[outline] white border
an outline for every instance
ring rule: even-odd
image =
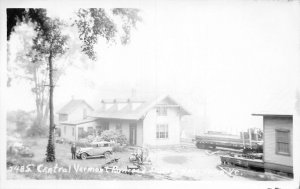
[[[0,136],[1,148],[0,146],[1,168],[0,176],[1,180],[0,188],[50,188],[56,187],[79,188],[93,187],[108,188],[155,188],[159,187],[186,188],[200,188],[198,187],[211,188],[249,188],[253,189],[268,188],[298,188],[300,180],[299,170],[300,166],[300,156],[299,152],[300,140],[300,127],[300,115],[294,113],[294,144],[294,181],[287,181],[283,182],[275,181],[270,181],[266,182],[260,181],[180,181],[99,181],[91,180],[87,181],[75,180],[46,180],[42,181],[38,180],[6,180],[6,118],[6,113],[5,109],[6,105],[5,97],[6,83],[6,8],[46,8],[50,6],[61,6],[84,7],[103,7],[107,8],[116,7],[128,7],[143,8],[160,6],[157,4],[167,4],[171,6],[174,3],[194,4],[195,0],[187,0],[183,1],[177,0],[155,0],[114,1],[102,0],[101,2],[96,0],[44,0],[0,0],[0,28],[1,32],[0,51],[0,89],[1,93],[0,94],[0,123],[1,127]],[[243,0],[239,1],[228,1],[231,3],[241,3]],[[293,3],[300,8],[299,3],[296,1],[288,3]],[[224,3],[224,1],[215,1],[212,3]],[[287,3],[285,0],[277,0],[282,3]],[[260,0],[263,2],[273,2],[268,0]],[[300,92],[300,81],[298,88]],[[300,77],[300,70],[298,67],[299,75]],[[299,32],[300,37],[300,30],[298,26]],[[260,2],[259,0],[255,2]]]

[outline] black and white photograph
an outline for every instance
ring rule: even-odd
[[[37,180],[72,180],[73,185],[80,180],[88,183],[94,181],[100,182],[112,181],[120,187],[124,181],[163,181],[170,182],[183,181],[187,183],[215,182],[220,183],[238,183],[242,186],[246,183],[270,183],[267,188],[300,188],[299,172],[300,74],[300,5],[298,0],[235,0],[225,1],[165,0],[142,1],[123,3],[92,1],[33,1],[1,0],[1,154],[1,177],[5,182]]]

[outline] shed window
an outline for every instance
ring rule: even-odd
[[[168,125],[166,124],[158,124],[156,127],[156,138],[159,139],[167,139],[168,137]]]
[[[286,155],[290,155],[290,131],[288,130],[276,130],[276,153],[279,154]]]

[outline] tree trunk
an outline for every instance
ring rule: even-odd
[[[47,162],[51,162],[55,161],[55,154],[54,135],[54,119],[53,100],[53,91],[54,87],[53,82],[53,71],[52,58],[52,54],[50,51],[49,60],[49,88],[49,105],[50,115],[49,134],[48,144],[47,148],[46,159]]]

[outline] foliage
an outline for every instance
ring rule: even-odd
[[[125,135],[121,134],[118,132],[114,130],[110,129],[111,130],[106,130],[101,133],[100,137],[102,140],[109,141],[115,141],[117,143],[123,144],[127,144],[127,139]]]
[[[26,23],[30,22],[35,23],[43,28],[44,28],[44,19],[46,14],[46,10],[44,9],[37,9],[29,8],[31,9],[17,8],[8,8],[6,12],[7,12],[7,40],[11,39],[10,38],[11,33],[14,31],[14,27],[20,22],[26,22]]]
[[[26,135],[29,137],[42,136],[46,136],[48,130],[46,126],[41,125],[36,121],[34,121],[30,128],[27,130]]]
[[[136,28],[136,26],[137,22],[141,22],[142,20],[140,16],[139,15],[140,10],[139,9],[129,8],[116,8],[112,9],[112,11],[113,14],[121,17],[122,21],[122,28],[124,32],[124,35],[121,36],[121,41],[124,45],[129,43],[130,41],[131,32],[132,28]]]
[[[94,49],[94,45],[98,43],[98,37],[102,37],[108,42],[115,42],[115,37],[118,32],[118,28],[116,23],[114,19],[110,15],[121,17],[122,23],[122,28],[124,35],[121,36],[121,41],[124,45],[128,43],[130,38],[130,32],[132,27],[135,27],[137,22],[142,20],[138,15],[139,11],[140,10],[136,9],[118,8],[107,11],[101,8],[90,8],[88,9],[79,9],[76,14],[77,14],[77,19],[75,20],[75,24],[79,31],[79,38],[83,43],[81,47],[83,52],[92,60],[96,60],[96,53]]]
[[[81,138],[85,138],[89,136],[89,132],[88,131],[82,130],[79,134],[78,132],[78,137]]]
[[[24,134],[24,133],[30,126],[33,122],[33,118],[32,113],[21,110],[17,110],[19,111],[14,111],[8,112],[7,116],[7,120],[16,124],[16,129],[15,131],[20,134]]]

